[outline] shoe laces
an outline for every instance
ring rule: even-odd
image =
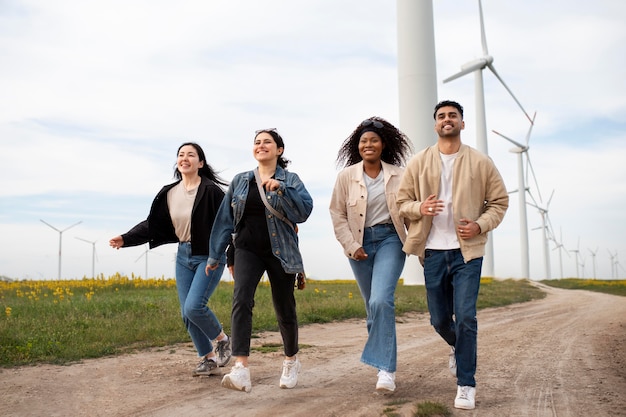
[[[293,368],[294,368],[296,364],[296,360],[285,360],[283,363],[283,376],[285,377],[289,377]]]
[[[225,351],[228,341],[218,341],[217,344],[216,349],[215,347],[216,352],[220,359],[224,358],[226,356]]]
[[[465,386],[462,386],[460,389],[460,393],[459,398],[467,400],[469,400],[469,387]]]

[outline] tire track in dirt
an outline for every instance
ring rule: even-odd
[[[626,298],[582,291],[561,290],[541,286],[548,294],[545,299],[505,307],[482,310],[478,313],[479,330],[477,408],[473,411],[454,410],[452,406],[457,384],[447,371],[448,348],[430,326],[428,314],[410,314],[397,319],[398,345],[397,390],[393,395],[375,395],[376,370],[358,362],[366,336],[365,320],[358,320],[306,326],[300,330],[300,343],[308,346],[299,353],[303,368],[297,388],[285,391],[278,388],[282,354],[253,352],[250,361],[253,390],[247,394],[220,388],[220,377],[192,378],[190,374],[196,362],[193,346],[185,344],[63,366],[43,365],[0,370],[0,416],[142,416],[159,417],[181,415],[193,417],[210,415],[271,417],[282,416],[380,416],[393,400],[397,415],[410,416],[417,401],[440,401],[452,408],[454,416],[536,416],[540,417],[595,416],[626,416],[626,352]],[[268,332],[253,340],[253,346],[281,342],[278,333]]]

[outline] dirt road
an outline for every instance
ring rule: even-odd
[[[375,395],[376,370],[359,363],[359,357],[367,333],[363,320],[302,327],[299,342],[306,346],[299,354],[303,367],[298,386],[292,390],[281,390],[278,385],[282,356],[275,353],[253,353],[250,362],[253,388],[250,394],[220,388],[220,377],[191,378],[190,373],[196,362],[192,345],[186,344],[121,356],[87,361],[69,366],[40,366],[0,370],[0,416],[208,416],[380,416],[385,409],[395,409],[396,415],[411,416],[416,403],[427,400],[441,402],[449,406],[455,416],[522,416],[555,417],[578,416],[626,416],[626,298],[583,291],[560,290],[544,287],[548,294],[546,299],[507,307],[479,311],[479,351],[477,381],[477,408],[473,411],[454,410],[452,406],[457,384],[447,371],[447,347],[430,327],[427,314],[414,314],[398,318],[398,354],[397,391],[391,395]],[[252,344],[281,343],[277,333],[265,333]]]

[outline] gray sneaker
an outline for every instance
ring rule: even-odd
[[[227,341],[217,341],[215,349],[217,365],[220,367],[226,366],[229,362],[231,358],[232,353],[231,348],[230,337]]]
[[[455,377],[457,376],[457,366],[455,352],[455,348],[451,346],[451,350],[449,356],[449,365],[448,363],[449,370],[451,375]]]
[[[206,376],[213,375],[217,373],[217,367],[218,369],[217,363],[213,360],[208,359],[204,357],[193,372],[192,374],[194,377],[199,376]]]

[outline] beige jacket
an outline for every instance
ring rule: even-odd
[[[362,247],[363,243],[364,228],[367,205],[367,188],[363,178],[363,161],[342,170],[338,175],[333,191],[330,204],[330,212],[336,238],[342,246],[346,256],[353,258],[355,251]],[[382,163],[387,204],[394,226],[403,244],[406,238],[404,220],[400,216],[396,202],[398,189],[402,175],[403,169],[381,161]]]
[[[452,206],[455,225],[462,218],[473,219],[480,227],[482,233],[471,239],[464,240],[457,234],[461,251],[466,262],[484,255],[488,232],[496,228],[501,222],[508,207],[509,197],[500,174],[492,161],[489,157],[466,145],[461,145],[458,155],[454,163],[453,173]],[[432,226],[432,216],[422,216],[420,210],[422,202],[431,194],[438,195],[439,191],[441,171],[441,161],[438,146],[434,145],[421,151],[410,160],[404,173],[398,193],[397,203],[401,215],[410,221],[408,235],[403,248],[406,254],[417,255],[423,266],[426,240]]]

